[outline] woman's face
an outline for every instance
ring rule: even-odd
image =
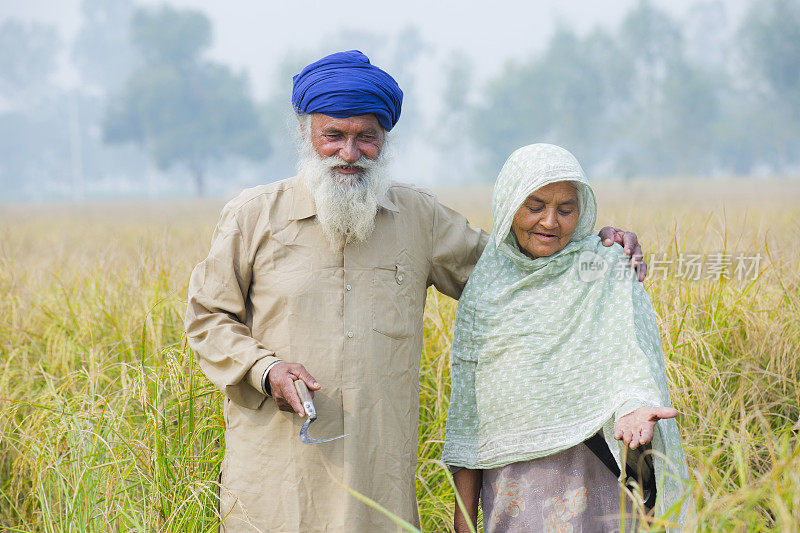
[[[555,182],[542,187],[530,195],[516,213],[512,222],[512,229],[524,254],[533,259],[549,256],[564,248],[570,240],[579,220],[578,197],[575,187],[570,182]]]

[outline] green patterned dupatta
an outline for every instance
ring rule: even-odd
[[[552,145],[536,144],[514,151],[504,166],[495,185],[492,209],[495,229],[462,294],[456,316],[452,365],[452,388],[443,457],[448,465],[485,469],[550,455],[575,446],[602,429],[612,454],[620,464],[621,444],[612,438],[615,419],[641,406],[671,406],[656,317],[646,291],[636,279],[620,246],[604,247],[592,232],[596,218],[596,199],[580,165],[568,151]],[[510,229],[513,216],[530,194],[551,182],[570,181],[577,187],[580,219],[571,241],[558,253],[533,260],[522,254]],[[657,423],[653,444],[658,492],[656,513],[663,514],[683,497],[686,465],[675,420],[663,420]],[[683,520],[688,506],[683,506],[679,516]]]

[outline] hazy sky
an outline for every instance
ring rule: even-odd
[[[268,90],[278,60],[290,49],[319,49],[324,47],[324,37],[346,30],[378,32],[391,36],[407,26],[418,26],[424,39],[435,46],[438,58],[444,57],[451,50],[463,50],[474,63],[478,79],[484,79],[495,72],[508,58],[525,56],[542,47],[556,24],[560,21],[581,32],[597,25],[614,26],[638,0],[599,1],[595,0],[489,0],[467,1],[407,0],[391,3],[386,2],[258,0],[169,0],[169,4],[203,10],[213,21],[215,35],[212,56],[234,66],[246,68],[249,72],[257,94],[262,95]],[[80,0],[0,0],[0,18],[13,16],[57,26],[65,42],[70,42],[81,23]],[[656,0],[655,5],[677,16],[683,16],[697,0]],[[738,16],[747,0],[726,1],[731,16]],[[144,4],[161,4],[163,0],[139,0]],[[70,74],[62,72],[61,76],[67,80]]]

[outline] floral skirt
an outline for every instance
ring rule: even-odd
[[[583,443],[553,455],[528,461],[514,463],[494,469],[484,470],[481,494],[484,528],[488,532],[568,532],[579,533],[621,531],[623,527],[620,518],[620,485],[617,479],[600,460]],[[624,530],[633,531],[636,525],[628,517],[624,523]],[[625,510],[630,514],[630,506]]]

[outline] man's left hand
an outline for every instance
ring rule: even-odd
[[[601,229],[598,234],[603,245],[610,246],[615,242],[623,246],[624,253],[630,256],[630,261],[631,267],[637,271],[639,281],[643,281],[646,277],[647,265],[643,258],[643,253],[637,237],[635,233],[618,229],[618,228],[607,226]]]

